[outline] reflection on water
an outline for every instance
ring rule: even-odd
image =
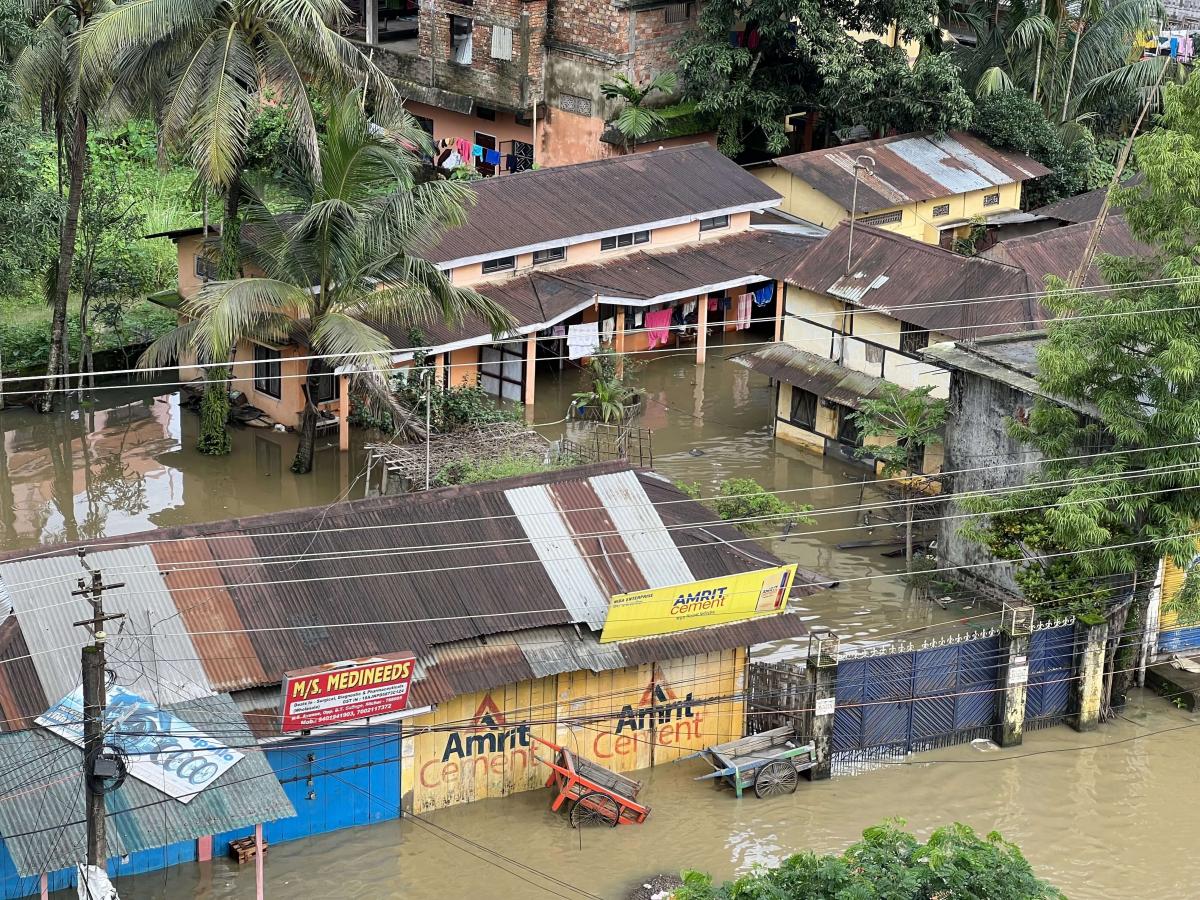
[[[548,791],[540,790],[438,811],[418,822],[410,818],[272,847],[266,858],[266,896],[433,900],[583,897],[622,900],[644,876],[699,867],[725,879],[757,863],[775,863],[796,850],[839,851],[870,825],[899,816],[918,834],[958,820],[985,834],[994,829],[1019,845],[1037,870],[1076,900],[1143,897],[1184,898],[1196,896],[1192,858],[1200,819],[1200,784],[1187,774],[1194,767],[1195,727],[1141,738],[1151,732],[1200,724],[1200,716],[1183,713],[1153,695],[1136,695],[1125,718],[1083,736],[1063,726],[1029,734],[1023,747],[984,754],[964,745],[920,755],[898,765],[852,777],[812,784],[803,781],[794,796],[759,801],[751,792],[738,801],[730,791],[692,780],[705,767],[689,760],[638,773],[651,814],[644,825],[577,831],[548,810]],[[254,897],[254,867],[218,861],[119,880],[117,887],[125,900],[157,898],[219,900]]]
[[[296,449],[296,436],[263,429],[234,428],[232,455],[208,458],[193,451],[199,420],[195,414],[180,409],[178,393],[155,394],[145,389],[133,391],[100,391],[97,406],[60,415],[40,415],[26,408],[0,411],[0,548],[15,549],[53,542],[81,540],[327,503],[341,495],[361,468],[359,453],[348,459],[336,450],[336,437],[320,448],[315,473],[299,478],[288,470]]]

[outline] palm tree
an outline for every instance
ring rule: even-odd
[[[28,8],[36,24],[30,42],[18,56],[13,72],[14,80],[21,86],[27,103],[53,112],[60,164],[66,163],[66,203],[59,225],[59,244],[56,264],[49,278],[48,297],[52,311],[52,325],[47,370],[46,391],[39,404],[43,412],[62,408],[67,397],[65,377],[68,369],[68,341],[67,322],[69,293],[84,180],[88,160],[87,151],[90,117],[105,91],[107,69],[100,67],[83,72],[79,64],[77,39],[80,32],[112,6],[109,0],[29,0]],[[61,167],[59,179],[60,191],[63,185]]]
[[[671,94],[676,90],[678,79],[675,72],[661,72],[645,85],[640,87],[624,74],[617,74],[615,82],[602,83],[599,88],[605,97],[612,100],[623,100],[624,104],[613,123],[624,139],[627,151],[631,144],[665,127],[667,119],[661,111],[643,105],[648,98],[656,93]]]
[[[963,12],[956,13],[974,33],[976,41],[974,48],[961,48],[956,52],[965,83],[978,96],[1015,89],[1027,91],[1044,109],[1048,118],[1063,124],[1088,118],[1112,94],[1126,94],[1153,89],[1165,60],[1134,58],[1133,51],[1135,37],[1158,20],[1161,4],[1156,0],[1040,0],[1036,7],[1025,0],[1013,0],[1002,17],[995,14],[998,7],[988,0],[979,0]]]
[[[350,387],[377,405],[396,410],[388,379],[393,335],[439,321],[455,327],[466,320],[481,321],[497,335],[511,328],[512,320],[502,308],[471,290],[452,287],[444,273],[419,256],[445,229],[462,224],[471,194],[468,184],[444,179],[418,183],[419,148],[427,148],[427,138],[408,113],[399,110],[387,117],[367,118],[355,91],[332,103],[326,133],[320,144],[315,165],[303,153],[294,160],[282,182],[286,200],[273,207],[261,193],[247,190],[246,231],[254,238],[243,242],[243,260],[265,274],[211,283],[183,304],[190,321],[154,342],[142,357],[143,366],[169,364],[188,351],[215,359],[228,358],[243,339],[285,343],[299,331],[310,355],[323,356],[328,367],[340,366],[350,373]],[[301,441],[292,470],[302,473],[311,470],[318,412],[308,390],[301,428]],[[311,359],[306,366],[309,378],[319,371]]]
[[[318,129],[307,88],[315,82],[338,92],[359,84],[381,110],[399,102],[393,84],[361,49],[342,36],[337,27],[350,13],[342,0],[129,0],[91,21],[80,39],[84,72],[100,70],[117,60],[114,96],[132,110],[140,107],[146,97],[162,97],[162,110],[151,110],[162,124],[164,141],[186,152],[204,185],[222,197],[223,208],[219,273],[230,280],[238,276],[241,186],[253,113],[266,88],[287,113],[304,160],[319,171]],[[199,445],[202,452],[220,454],[230,452],[222,411],[228,412],[227,386],[219,369],[212,372],[206,399],[216,414],[205,418]],[[218,357],[200,361],[220,365],[226,361]]]

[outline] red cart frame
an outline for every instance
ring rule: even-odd
[[[535,758],[553,770],[545,785],[557,790],[550,809],[557,811],[569,800],[573,801],[570,812],[571,826],[600,825],[639,824],[645,821],[651,809],[636,802],[636,796],[642,787],[642,783],[615,773],[593,762],[574,755],[567,749],[531,734],[533,739],[554,751],[554,760],[548,760],[534,754]]]

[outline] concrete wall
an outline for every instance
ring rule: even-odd
[[[1035,450],[1010,436],[1007,430],[1008,419],[1024,417],[1034,406],[1034,397],[1019,390],[970,373],[954,372],[951,377],[949,416],[947,422],[944,466],[947,471],[956,472],[946,488],[947,493],[998,489],[1022,484],[1040,456]],[[958,573],[965,581],[977,580],[1010,593],[1020,593],[1009,564],[978,566],[993,559],[985,548],[960,536],[963,519],[946,518],[939,524],[938,551],[940,565],[975,566]],[[951,498],[945,516],[961,515],[965,510]],[[1031,465],[996,465],[1020,461]]]

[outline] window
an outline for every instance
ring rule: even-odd
[[[810,430],[814,429],[815,425],[817,404],[817,395],[809,391],[792,385],[791,392],[791,408],[789,420],[792,424]]]
[[[862,437],[860,428],[855,418],[855,411],[849,407],[838,404],[836,407],[838,416],[838,423],[837,440],[842,443],[857,447],[862,445]]]
[[[901,352],[914,355],[929,345],[929,331],[911,323],[901,321],[900,348]]]
[[[517,140],[512,140],[511,145],[511,150],[504,162],[509,171],[514,173],[531,169],[533,164],[533,144]]]
[[[336,375],[320,360],[314,360],[311,365],[312,373],[307,380],[310,396],[314,403],[323,403],[332,401],[340,397],[340,378]]]
[[[638,231],[606,237],[601,239],[601,250],[605,251],[632,246],[632,245],[648,243],[650,238],[650,231]]]
[[[254,348],[254,388],[258,392],[277,399],[281,398],[281,354],[279,350],[256,344]]]
[[[507,61],[512,61],[512,54],[513,32],[511,28],[505,26],[493,25],[491,31],[491,58]]]
[[[462,16],[449,15],[451,61],[459,65],[469,66],[472,62],[473,54],[473,20]]]
[[[475,106],[475,114],[478,118],[490,121],[496,121],[496,111],[495,109],[483,106]]]
[[[525,342],[481,347],[480,386],[489,393],[507,400],[518,401],[523,400],[523,391],[525,364]]]
[[[515,268],[515,256],[508,256],[484,261],[482,264],[482,274],[488,274],[503,271],[511,270]]]
[[[566,254],[566,246],[560,246],[536,251],[533,254],[533,264],[536,265],[565,260]]]
[[[990,206],[999,205],[1000,201],[1000,197],[999,192],[983,196],[983,206]]]
[[[434,122],[432,118],[422,116],[414,115],[413,118],[421,129],[432,139],[434,136]]]
[[[497,141],[496,136],[476,131],[474,135],[474,143],[484,149],[484,156],[475,159],[475,169],[481,176],[490,177],[496,175],[500,158],[497,148]],[[497,151],[492,153],[487,151]]]
[[[668,24],[676,24],[683,23],[689,20],[691,13],[691,3],[676,3],[665,6],[665,22]]]
[[[194,270],[197,277],[204,281],[213,281],[219,278],[218,266],[216,260],[199,252],[194,258]]]
[[[700,232],[702,233],[707,231],[723,229],[729,227],[730,219],[728,215],[713,216],[715,217],[705,218],[700,220]]]
[[[583,116],[588,117],[592,117],[593,105],[591,99],[575,95],[567,94],[560,94],[558,100],[558,105],[561,110]]]
[[[861,224],[874,226],[890,224],[897,224],[902,222],[903,214],[902,210],[895,211],[866,217],[858,220]]]
[[[950,206],[948,203],[938,205],[933,208],[932,213],[933,217],[940,217],[948,215],[950,210]]]

